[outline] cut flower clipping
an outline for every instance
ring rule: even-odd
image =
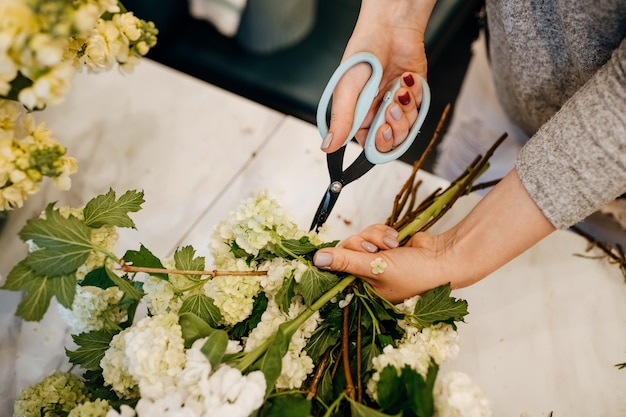
[[[70,365],[22,391],[15,404],[15,416],[142,416],[283,416],[287,417],[332,416],[491,416],[487,399],[467,374],[439,372],[442,364],[456,357],[460,349],[457,328],[468,313],[467,301],[454,298],[447,284],[395,305],[378,295],[372,286],[352,276],[320,270],[311,262],[316,250],[338,244],[323,241],[317,233],[301,230],[275,199],[262,192],[246,200],[216,227],[210,244],[214,264],[210,268],[191,246],[179,247],[170,258],[160,259],[143,245],[120,256],[116,254],[117,228],[136,227],[129,214],[140,211],[144,193],[130,190],[119,196],[112,190],[77,208],[48,206],[39,218],[28,220],[19,237],[30,246],[30,253],[11,270],[2,289],[25,292],[15,314],[28,321],[42,320],[53,299],[72,332],[73,345],[65,349]],[[446,190],[435,192],[420,206],[402,195],[415,192],[414,174],[397,200],[388,224],[396,224],[402,240],[429,226],[461,196],[471,190],[473,181],[484,169],[487,160],[482,158]]]

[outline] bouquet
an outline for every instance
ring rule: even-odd
[[[319,233],[300,230],[278,203],[263,192],[248,199],[216,226],[211,243],[213,268],[189,246],[178,248],[171,258],[160,259],[144,246],[116,256],[117,227],[135,228],[129,213],[140,211],[144,193],[130,190],[119,196],[112,190],[77,208],[48,206],[39,218],[29,220],[19,234],[29,247],[29,254],[11,270],[2,289],[25,292],[15,314],[27,320],[41,320],[54,296],[61,316],[72,330],[72,344],[65,349],[72,369],[57,371],[22,391],[15,403],[14,416],[254,416],[306,417],[311,416],[490,416],[487,400],[468,375],[458,372],[440,373],[440,366],[457,355],[459,348],[456,327],[468,313],[466,301],[452,297],[450,286],[445,284],[395,306],[379,296],[372,287],[350,275],[319,270],[311,262],[315,251],[338,242],[324,242]],[[458,198],[471,190],[475,179],[483,172],[492,150],[445,190],[437,190],[418,205],[415,200],[417,166],[396,200],[388,223],[399,229],[401,241],[434,223]],[[386,267],[382,262],[373,262],[373,270]]]
[[[71,183],[69,176],[77,171],[75,158],[66,156],[66,149],[55,140],[43,124],[37,125],[28,112],[45,108],[49,104],[56,104],[63,100],[70,87],[71,80],[76,71],[85,69],[95,73],[108,70],[117,65],[121,71],[131,72],[141,56],[145,55],[156,43],[157,30],[152,22],[146,22],[136,17],[115,0],[3,0],[0,4],[0,101],[0,213],[22,206],[28,195],[36,193],[44,176],[51,177],[55,186],[63,190],[69,189]]]

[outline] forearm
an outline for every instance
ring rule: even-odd
[[[442,277],[450,280],[455,288],[468,286],[485,277],[521,254],[555,230],[555,228],[542,213],[522,184],[514,169],[490,192],[486,195],[466,217],[454,227],[436,238],[444,254],[442,266],[444,270]]]

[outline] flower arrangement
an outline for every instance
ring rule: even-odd
[[[27,320],[41,320],[55,297],[61,314],[72,331],[73,345],[65,348],[72,370],[58,371],[24,390],[16,400],[14,416],[206,416],[210,415],[307,417],[312,416],[490,416],[488,401],[467,375],[455,371],[440,375],[440,365],[455,357],[459,350],[456,326],[467,314],[467,301],[453,298],[447,284],[393,306],[370,286],[352,276],[319,270],[311,262],[315,251],[338,242],[324,242],[317,232],[300,230],[278,203],[262,192],[247,200],[215,227],[211,245],[214,268],[207,270],[206,261],[189,246],[178,248],[171,258],[159,259],[143,245],[120,256],[114,255],[118,227],[135,228],[129,213],[138,212],[144,200],[142,192],[128,191],[119,197],[111,190],[79,208],[48,206],[39,218],[29,220],[20,232],[20,238],[29,245],[29,254],[11,270],[2,289],[25,292],[15,314]],[[474,179],[483,172],[490,152],[445,190],[438,190],[418,206],[414,200],[416,169],[397,199],[388,222],[399,230],[401,242],[436,221],[460,196],[471,190]]]
[[[0,101],[0,213],[22,206],[28,195],[36,193],[44,176],[53,178],[54,185],[65,191],[72,185],[69,176],[77,171],[76,159],[66,156],[66,149],[57,142],[43,124],[36,124],[29,112],[42,109],[51,104],[56,104],[63,100],[68,91],[75,72],[85,69],[95,73],[111,69],[117,64],[120,71],[131,72],[141,56],[145,55],[156,43],[157,30],[152,22],[145,22],[126,10],[122,4],[115,0],[3,0],[0,4]]]

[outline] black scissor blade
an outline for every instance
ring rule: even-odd
[[[310,228],[310,230],[318,231],[318,230],[327,220],[337,200],[339,193],[331,191],[330,186],[329,186],[326,191],[319,205]]]

